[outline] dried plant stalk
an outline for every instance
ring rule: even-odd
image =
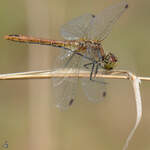
[[[8,74],[0,74],[0,80],[10,80],[27,79],[40,79],[57,78],[66,77],[73,78],[77,78],[75,77],[82,78],[89,78],[90,74],[89,76],[90,72],[89,71],[85,71],[81,70],[80,73],[80,74],[75,73],[75,71],[69,72],[68,74],[67,70],[60,70],[62,69],[54,71],[50,70],[33,71],[27,72],[10,73]],[[106,74],[98,73],[96,76],[96,78],[100,78],[113,79],[129,79],[130,73],[126,71],[118,70]],[[150,80],[150,77],[137,77],[141,80]]]

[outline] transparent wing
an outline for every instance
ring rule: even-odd
[[[106,96],[106,85],[107,85],[105,81],[103,80],[105,79],[96,78],[95,79],[93,74],[93,78],[92,82],[89,78],[82,78],[81,80],[80,78],[83,89],[84,92],[87,97],[88,100],[94,102],[96,102],[104,100],[104,99]],[[91,63],[90,61],[86,59],[82,59],[82,68],[85,64],[89,64]],[[89,65],[87,66],[89,71],[93,70],[92,69],[92,65]],[[84,67],[84,68],[81,69],[86,70],[88,69]],[[87,55],[85,56],[88,56],[89,55],[87,51]],[[99,68],[99,70],[101,69],[103,68]]]
[[[62,78],[53,78],[53,85],[54,93],[56,97],[56,106],[61,109],[66,109],[71,106],[75,99],[76,93],[78,82],[78,78],[69,78],[66,77]],[[57,65],[58,66],[57,69],[65,70],[63,71],[65,72],[70,72],[75,71],[73,72],[78,73],[79,71],[80,56],[76,55],[73,53],[66,52],[68,53],[63,53],[59,58],[58,56]]]
[[[66,24],[61,27],[61,35],[62,35],[64,39],[69,40],[76,40],[80,38],[85,38],[87,35],[88,30],[87,29],[89,25],[90,23],[91,25],[92,20],[95,16],[91,14],[85,14],[85,15],[78,17],[72,20]]]
[[[86,79],[82,79],[82,84],[83,90],[88,100],[94,102],[98,102],[104,100],[106,96],[106,82],[105,84],[104,80],[100,79],[94,79],[94,81],[92,81],[88,79],[84,78]]]
[[[105,9],[99,14],[97,15],[96,16],[93,20],[92,24],[88,26],[88,39],[97,40],[104,40],[109,34],[111,30],[113,25],[125,11],[128,7],[127,1],[125,0],[121,0],[120,2]]]

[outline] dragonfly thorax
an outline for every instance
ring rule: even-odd
[[[118,61],[116,56],[110,52],[106,54],[105,55],[103,58],[102,64],[101,65],[104,69],[108,70],[112,70],[117,64],[117,60]]]
[[[79,45],[82,49],[82,47],[88,49],[86,48],[90,48],[94,50],[95,49],[99,49],[97,48],[101,47],[101,45],[100,41],[89,40],[81,39],[79,41]]]
[[[104,52],[101,44],[100,41],[88,40],[80,40],[79,45],[79,47],[78,52],[82,53],[87,56],[96,61],[99,61],[104,56]]]
[[[84,40],[82,41],[81,41],[79,45],[80,45],[79,52],[84,53],[86,57],[87,56],[92,59],[94,63],[95,62],[99,64],[103,69],[107,70],[111,70],[116,66],[117,62],[117,58],[113,53],[109,52],[110,53],[105,53],[102,46],[100,41],[88,40]]]

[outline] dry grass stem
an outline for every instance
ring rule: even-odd
[[[67,70],[60,70],[62,69],[54,71],[48,70],[35,71],[25,72],[14,73],[4,74],[0,74],[0,80],[10,80],[27,79],[40,79],[57,78],[61,78],[65,77],[74,78],[78,77],[79,78],[89,78],[90,74],[90,72],[89,71],[85,71],[81,70],[79,75],[75,70],[72,70],[72,72],[67,72]],[[96,78],[100,78],[113,79],[129,79],[129,75],[128,71],[116,70],[118,71],[108,72],[107,73],[107,74],[102,73],[98,73],[96,76]],[[150,77],[137,77],[141,80],[150,80]]]

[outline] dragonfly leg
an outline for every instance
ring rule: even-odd
[[[94,70],[95,64],[96,63],[93,63],[94,67],[92,65],[92,68],[90,76],[90,80],[94,82],[96,82],[102,84],[106,84],[106,82],[102,81],[96,80],[96,77],[95,79],[97,72],[98,74],[99,64],[96,64],[95,73]],[[92,76],[93,72],[94,72],[94,79]]]
[[[88,66],[93,64],[94,63],[90,63],[82,65],[87,69],[89,69]]]
[[[86,64],[82,65],[87,69],[89,69],[88,65],[89,66],[92,65],[92,67],[90,75],[90,80],[92,80],[92,76],[94,71],[95,63],[93,62],[91,63]]]
[[[87,59],[91,61],[93,61],[93,59],[80,53],[76,52],[73,52],[76,54],[80,56],[85,59]]]
[[[97,62],[96,67],[94,75],[94,79],[95,78],[97,73],[98,73],[99,65]]]
[[[89,69],[88,66],[92,65],[92,67],[90,75],[90,80],[93,81],[104,84],[106,84],[106,82],[98,81],[95,79],[93,79],[93,72],[94,72],[94,77],[96,77],[97,72],[98,74],[99,64],[96,64],[96,68],[95,68],[95,63],[94,62],[92,63],[84,64],[84,67],[87,69]],[[95,73],[94,71],[94,67],[95,69]]]
[[[93,62],[91,71],[90,76],[90,80],[92,80],[93,70],[94,72],[95,62],[94,64]]]

